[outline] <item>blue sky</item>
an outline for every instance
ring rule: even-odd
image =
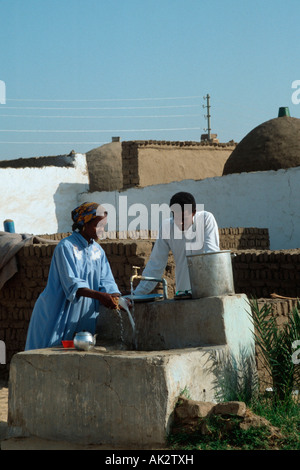
[[[5,92],[0,90],[0,103],[4,96],[6,102],[0,104],[0,160],[24,157],[65,154],[73,150],[84,153],[107,142],[114,136],[120,136],[122,140],[199,140],[207,125],[204,95],[210,94],[212,132],[217,133],[220,142],[240,141],[248,132],[261,123],[278,116],[278,107],[288,106],[292,116],[300,118],[300,104],[292,103],[292,83],[300,79],[299,58],[300,0],[0,0],[0,79],[5,85]]]

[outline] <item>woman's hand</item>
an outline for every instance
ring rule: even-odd
[[[119,294],[110,294],[102,292],[99,292],[99,300],[106,308],[113,309],[113,310],[118,309],[118,304]]]
[[[118,307],[118,300],[120,295],[117,293],[110,294],[103,292],[98,291],[89,289],[90,288],[79,288],[76,294],[79,298],[81,296],[96,299],[102,304],[106,307],[110,309],[117,309]]]
[[[130,300],[126,297],[121,296],[119,300],[119,307],[124,311],[126,311],[132,307],[132,304]]]

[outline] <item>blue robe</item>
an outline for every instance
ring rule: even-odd
[[[95,241],[88,243],[84,237],[77,232],[73,232],[72,235],[60,241],[54,251],[49,272],[48,281],[45,289],[38,298],[33,310],[28,330],[25,350],[44,348],[60,345],[62,340],[72,340],[75,333],[84,330],[94,334],[96,327],[96,322],[99,311],[100,304],[98,300],[85,297],[77,297],[76,293],[79,288],[86,288],[109,293],[120,293],[113,276],[103,248]]]

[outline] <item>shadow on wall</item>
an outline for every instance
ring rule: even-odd
[[[87,192],[89,188],[88,184],[76,183],[60,183],[53,197],[55,208],[55,213],[57,224],[57,228],[54,232],[60,233],[69,232],[71,231],[72,224],[71,213],[73,209],[77,207],[80,203],[78,201],[78,195],[81,193]]]

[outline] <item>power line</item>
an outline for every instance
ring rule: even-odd
[[[132,129],[102,130],[104,129],[96,130],[41,130],[13,130],[9,129],[9,130],[0,129],[0,132],[5,132],[26,133],[36,133],[34,132],[41,133],[103,133],[108,132],[106,133],[129,132],[146,132],[150,131],[151,132],[156,131],[154,132],[161,131],[172,131],[195,130],[200,130],[200,127],[194,127],[190,128],[172,128],[160,129],[162,128],[156,129]]]
[[[5,105],[5,109],[25,109],[30,110],[28,109],[49,110],[109,110],[132,109],[161,109],[182,108],[186,108],[199,107],[199,105],[193,104],[189,105],[181,105],[159,106],[140,106],[118,107],[70,107],[72,108],[66,107],[24,107],[16,107],[12,106],[6,107]]]
[[[163,113],[160,115],[156,113],[136,115],[102,115],[92,116],[76,115],[76,110],[85,111],[89,110],[94,111],[141,110],[168,110],[200,108],[201,104],[191,103],[179,103],[180,100],[198,99],[202,97],[194,94],[194,96],[139,98],[112,98],[90,99],[48,99],[10,98],[6,101],[12,103],[19,103],[23,102],[26,106],[17,105],[0,107],[0,118],[45,119],[86,119],[131,119],[188,118],[199,118],[200,114],[184,112],[174,112],[177,114]],[[165,128],[119,129],[98,129],[94,130],[90,129],[83,130],[61,129],[7,129],[9,130],[0,129],[0,132],[26,134],[76,134],[101,133],[102,135],[106,133],[113,134],[150,132],[185,131],[200,130],[200,127],[174,127],[170,128]],[[82,141],[78,142],[70,141],[63,142],[53,141],[18,141],[20,142],[5,140],[0,143],[12,145],[14,144],[21,145],[101,145],[109,141]],[[40,111],[38,110],[53,111],[74,111],[73,115],[63,115],[43,113],[41,115],[30,113],[21,115],[20,111],[27,111],[25,110]],[[43,103],[75,103],[75,107],[61,106],[43,106]],[[102,103],[102,106],[81,106],[81,103]],[[9,114],[12,110],[19,110],[19,113]],[[106,104],[103,103],[116,103],[116,105]],[[162,104],[165,99],[168,103]],[[37,103],[37,106],[31,104]],[[5,114],[1,114],[2,110]]]
[[[13,101],[24,102],[29,101],[42,102],[100,102],[123,101],[150,101],[171,100],[175,100],[190,99],[201,98],[201,96],[187,96],[183,97],[167,97],[157,98],[159,97],[151,98],[113,98],[91,99],[37,99],[30,99],[26,98],[16,99],[10,98],[5,101]]]
[[[34,118],[38,119],[43,118],[54,118],[77,119],[125,119],[158,118],[171,118],[194,117],[198,117],[202,114],[190,114],[168,115],[153,115],[131,116],[126,115],[116,116],[69,116],[71,115],[66,116],[62,116],[56,115],[58,116],[40,115],[16,115],[4,114],[0,114],[0,117],[4,117],[25,118]]]

